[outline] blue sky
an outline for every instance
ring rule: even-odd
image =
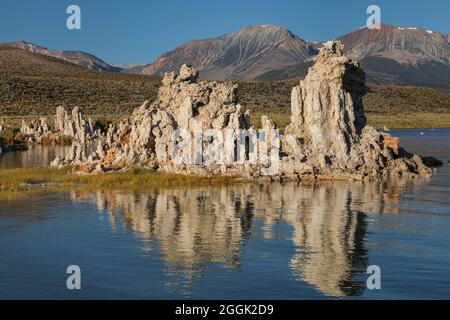
[[[0,42],[23,40],[42,45],[50,49],[81,50],[94,54],[106,61],[117,63],[149,63],[162,53],[190,40],[213,37],[236,31],[245,26],[255,24],[274,24],[283,26],[304,39],[318,41],[327,40],[344,34],[364,25],[367,19],[366,8],[371,4],[380,5],[382,12],[382,23],[405,26],[416,26],[450,34],[450,0],[398,0],[376,1],[354,0],[339,1],[311,0],[189,0],[130,0],[126,1],[114,0],[38,0],[0,0]],[[66,9],[71,3],[81,7],[82,29],[69,31],[66,27]]]

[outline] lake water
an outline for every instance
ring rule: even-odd
[[[306,299],[435,299],[450,298],[450,168],[446,165],[450,157],[450,130],[407,130],[401,130],[390,133],[401,138],[401,144],[409,151],[436,156],[444,162],[431,179],[395,180],[382,183],[342,182],[326,182],[315,184],[279,184],[230,186],[218,188],[158,190],[141,192],[111,191],[57,193],[14,201],[0,202],[0,298],[123,299]],[[0,158],[0,167],[46,165],[58,150],[36,148],[24,153],[6,154]],[[66,287],[66,267],[77,264],[81,269],[82,290],[69,291]],[[375,264],[381,268],[381,290],[370,290],[366,288],[367,267]]]

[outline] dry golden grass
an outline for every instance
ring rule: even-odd
[[[78,105],[94,120],[116,123],[122,118],[128,115],[145,100],[153,100],[160,85],[160,79],[156,77],[98,72],[82,68],[67,62],[38,54],[34,54],[20,49],[0,46],[0,117],[4,117],[8,126],[19,129],[22,119],[28,120],[47,115],[50,126],[57,106],[63,105],[70,109]],[[450,111],[450,94],[429,88],[377,85],[369,84],[370,90],[364,98],[365,109],[370,124],[376,127],[408,128],[443,127],[450,127],[448,119]],[[252,119],[258,128],[260,125],[260,116],[265,114],[271,117],[281,130],[289,123],[291,90],[293,86],[298,85],[298,78],[284,81],[237,81],[239,91],[240,103],[251,111]]]
[[[23,169],[14,169],[0,170],[0,200],[10,199],[14,199],[30,195],[39,194],[47,192],[66,191],[75,189],[92,190],[140,190],[151,189],[176,188],[213,187],[227,185],[244,181],[243,179],[231,176],[217,175],[206,176],[173,174],[165,174],[143,169],[131,169],[124,172],[110,173],[95,175],[76,175],[71,173],[71,168],[60,169],[50,168],[27,168]]]
[[[78,105],[88,114],[124,114],[129,113],[135,108],[142,104],[146,100],[153,100],[160,82],[160,78],[147,76],[111,73],[94,71],[54,58],[15,48],[0,45],[0,116],[33,116],[54,115],[57,106],[61,105],[71,108]]]
[[[284,130],[286,126],[290,123],[290,114],[277,114],[279,113],[268,114],[257,112],[259,113],[252,113],[251,116],[251,121],[253,125],[257,128],[261,128],[261,117],[262,115],[266,115],[275,122],[276,125],[278,129],[283,130]]]
[[[370,113],[366,114],[368,125],[380,129],[385,127],[385,126],[391,129],[407,129],[405,128],[413,129],[436,128],[450,128],[450,113],[427,113],[395,114],[390,115],[382,114],[376,114]],[[290,122],[290,114],[276,114],[267,114],[276,124],[278,129],[283,130]],[[261,114],[251,114],[251,122],[259,129],[261,125]]]
[[[450,94],[434,89],[428,88],[401,86],[385,86],[369,84],[369,91],[363,100],[369,125],[380,129],[386,126],[390,128],[450,128]],[[298,80],[287,80],[285,81],[263,81],[239,82],[240,103],[251,111],[251,121],[259,128],[261,124],[260,116],[265,114],[272,118],[282,131],[290,121],[290,95],[292,87],[298,84]]]
[[[373,114],[367,114],[368,124],[376,128],[382,128],[385,126],[391,129],[401,129],[408,128],[412,129],[435,128],[450,128],[450,113],[430,113],[425,113],[396,114],[391,115]]]

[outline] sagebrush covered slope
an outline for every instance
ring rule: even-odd
[[[0,116],[27,116],[54,115],[57,106],[61,105],[71,108],[75,106],[81,106],[86,114],[116,117],[131,113],[134,108],[141,105],[144,100],[154,100],[160,84],[160,78],[141,75],[130,75],[113,73],[95,72],[61,60],[15,48],[0,46]],[[450,114],[450,94],[427,88],[377,85],[370,85],[370,90],[364,99],[366,112],[369,116],[373,114],[397,117],[396,115],[431,113]],[[299,83],[297,79],[282,81],[256,81],[238,82],[240,102],[244,107],[250,109],[252,115],[255,119],[264,114],[270,115],[283,127],[289,120],[291,89]]]
[[[61,105],[72,106],[82,106],[86,113],[93,114],[105,114],[129,112],[141,104],[143,100],[152,99],[160,80],[154,77],[96,72],[62,60],[37,53],[33,53],[21,49],[5,46],[0,46],[0,115],[46,115],[53,114],[57,106]]]
[[[114,66],[89,53],[77,50],[70,51],[56,50],[50,50],[44,47],[27,42],[23,41],[18,41],[10,43],[5,43],[5,45],[22,49],[35,53],[39,53],[45,55],[61,59],[78,65],[92,70],[102,71],[109,72],[118,72],[122,70],[122,68]]]

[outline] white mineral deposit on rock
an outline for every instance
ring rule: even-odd
[[[34,120],[29,123],[22,121],[22,125],[20,131],[25,137],[28,142],[37,143],[43,143],[44,139],[46,143],[57,143],[61,138],[66,137],[73,139],[74,142],[78,142],[85,145],[88,142],[102,137],[102,133],[98,127],[90,118],[86,119],[80,107],[74,107],[70,115],[68,114],[65,108],[61,106],[56,108],[56,114],[54,118],[55,129],[52,132],[47,124],[47,120],[44,116],[37,120]]]
[[[131,167],[143,167],[165,172],[208,174],[227,174],[253,178],[269,175],[273,178],[284,178],[299,179],[306,178],[355,179],[374,178],[392,175],[414,176],[431,174],[431,170],[423,163],[421,156],[410,154],[398,146],[399,140],[366,125],[362,98],[366,91],[364,72],[357,63],[342,54],[343,48],[340,42],[332,41],[324,45],[305,79],[293,88],[291,101],[292,117],[284,135],[280,136],[273,121],[266,116],[262,116],[262,129],[258,134],[250,122],[249,111],[243,112],[238,102],[237,85],[228,82],[204,81],[198,82],[198,70],[183,64],[179,73],[167,73],[164,77],[155,102],[146,102],[134,111],[130,118],[124,120],[116,127],[110,126],[105,139],[100,140],[95,152],[88,156],[79,152],[79,144],[74,144],[72,153],[66,158],[59,157],[51,164],[59,167],[76,164],[75,171],[81,173],[125,170]],[[70,119],[65,110],[59,109],[55,121],[59,130],[74,136],[82,143],[83,139],[78,132],[92,132],[90,124],[79,118],[75,109]]]

